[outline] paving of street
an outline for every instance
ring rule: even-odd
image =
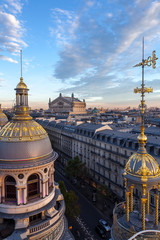
[[[81,210],[80,215],[80,219],[86,224],[86,228],[91,232],[92,236],[94,236],[93,240],[98,240],[102,239],[95,231],[95,227],[98,223],[98,220],[101,219],[105,219],[107,220],[106,216],[103,215],[89,200],[80,193],[76,187],[72,185],[68,179],[59,172],[56,169],[55,174],[55,181],[57,182],[61,180],[63,180],[66,186],[67,190],[73,190],[79,198],[79,202]],[[72,231],[75,236],[75,229],[74,228],[77,228],[80,232],[81,233],[79,224],[75,223],[74,222]],[[109,233],[108,231],[106,240],[110,238],[110,231]],[[75,238],[78,239],[84,240],[85,238],[81,236],[80,238]],[[83,230],[83,232],[82,235],[84,232]]]

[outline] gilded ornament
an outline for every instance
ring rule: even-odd
[[[126,172],[131,172],[131,170],[129,162],[127,162],[125,169]]]
[[[152,57],[150,56],[145,60],[144,60],[141,62],[133,66],[134,67],[143,66],[141,65],[146,66],[151,66],[152,64],[152,68],[155,69],[156,67],[156,60],[158,60],[157,55],[156,57],[156,53],[155,49],[152,53]]]
[[[24,126],[23,129],[26,133],[27,129],[26,126],[25,128]]]
[[[148,167],[146,165],[145,169],[142,165],[137,172],[136,173],[136,174],[144,176],[148,176],[153,175],[153,171],[150,171]]]

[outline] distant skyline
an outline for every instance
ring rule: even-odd
[[[133,89],[141,86],[141,67],[133,68],[133,65],[141,62],[142,54],[142,38],[144,35],[145,41],[145,59],[152,54],[155,49],[158,59],[155,70],[150,67],[145,67],[145,82],[148,87],[152,86],[154,92],[146,96],[146,103],[148,107],[153,106],[160,107],[160,27],[160,1],[153,0],[135,0],[131,1],[125,0],[61,0],[57,1],[51,0],[1,0],[0,5],[0,101],[2,108],[7,107],[11,107],[15,101],[15,93],[14,89],[19,81],[20,75],[20,48],[23,52],[23,78],[29,89],[29,105],[33,108],[48,108],[48,100],[58,97],[60,92],[66,96],[70,96],[72,93],[81,100],[86,99],[87,107],[92,106],[110,108],[125,106],[138,106],[140,101],[140,94],[134,94]]]

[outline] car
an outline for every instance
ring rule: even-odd
[[[106,234],[104,230],[102,229],[101,225],[97,225],[95,228],[95,230],[102,238],[106,238]]]
[[[99,221],[99,225],[103,228],[101,229],[105,229],[103,230],[107,232],[111,230],[110,226],[108,224],[105,220],[101,219]]]

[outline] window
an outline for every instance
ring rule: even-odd
[[[11,201],[16,202],[16,186],[15,188],[16,183],[15,179],[11,176],[6,176],[5,181],[5,201]]]
[[[59,210],[60,206],[61,206],[60,201],[56,201],[56,205],[53,207],[57,210]]]
[[[40,188],[39,183],[40,183],[38,174],[32,174],[28,179],[27,183],[28,189],[28,198],[29,200],[34,198],[36,197],[40,197]]]
[[[30,225],[31,225],[40,221],[41,221],[42,217],[42,213],[38,213],[38,214],[30,216],[29,219],[29,221]]]

